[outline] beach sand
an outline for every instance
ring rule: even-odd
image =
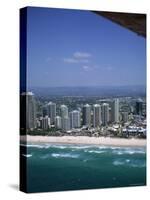
[[[100,137],[96,137],[80,136],[64,136],[60,137],[50,136],[32,136],[29,135],[25,136],[21,136],[20,138],[21,142],[27,141],[25,142],[30,143],[53,143],[70,144],[83,144],[100,145],[118,146],[141,147],[146,147],[146,139],[139,139],[133,138],[129,139],[121,138]]]

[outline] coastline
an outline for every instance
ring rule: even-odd
[[[97,145],[108,146],[112,146],[131,147],[146,147],[146,139],[139,139],[133,138],[129,139],[121,138],[100,137],[95,138],[97,137],[79,136],[60,136],[62,137],[56,136],[29,136],[31,135],[23,136],[24,135],[20,136],[20,140],[21,142],[34,143],[46,143],[69,144],[90,145]]]

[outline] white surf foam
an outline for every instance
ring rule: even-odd
[[[113,165],[117,166],[120,165],[124,165],[125,163],[123,161],[115,160],[113,163]]]
[[[126,165],[130,163],[130,159],[121,160],[117,159],[119,160],[115,160],[113,163],[113,165],[117,165],[115,166],[122,165]]]
[[[26,147],[32,147],[39,148],[43,148],[43,146],[42,145],[32,144],[27,144]]]
[[[101,150],[102,151],[98,150],[85,150],[84,152],[90,153],[94,153],[101,154],[106,152],[107,151]]]
[[[61,157],[64,158],[77,158],[80,156],[78,154],[64,153],[52,153],[51,156],[57,158]]]
[[[125,148],[124,149],[114,150],[113,149],[112,153],[120,155],[125,154],[131,154],[129,155],[138,154],[145,154],[146,153],[145,150],[139,149]]]
[[[82,145],[84,146],[70,146],[70,148],[77,149],[84,149],[93,148],[93,146],[88,146]]]

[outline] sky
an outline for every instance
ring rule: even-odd
[[[29,7],[27,13],[27,80],[28,87],[42,87],[77,86],[103,86],[146,85],[146,39],[133,32],[89,11],[46,8],[37,8]]]

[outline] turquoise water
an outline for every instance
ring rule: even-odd
[[[55,191],[76,190],[83,189],[106,188],[116,187],[137,186],[141,186],[146,184],[146,149],[142,148],[124,147],[126,148],[118,147],[99,146],[91,145],[81,145],[39,144],[27,144],[27,154],[22,156],[27,159],[27,192],[40,192]]]

